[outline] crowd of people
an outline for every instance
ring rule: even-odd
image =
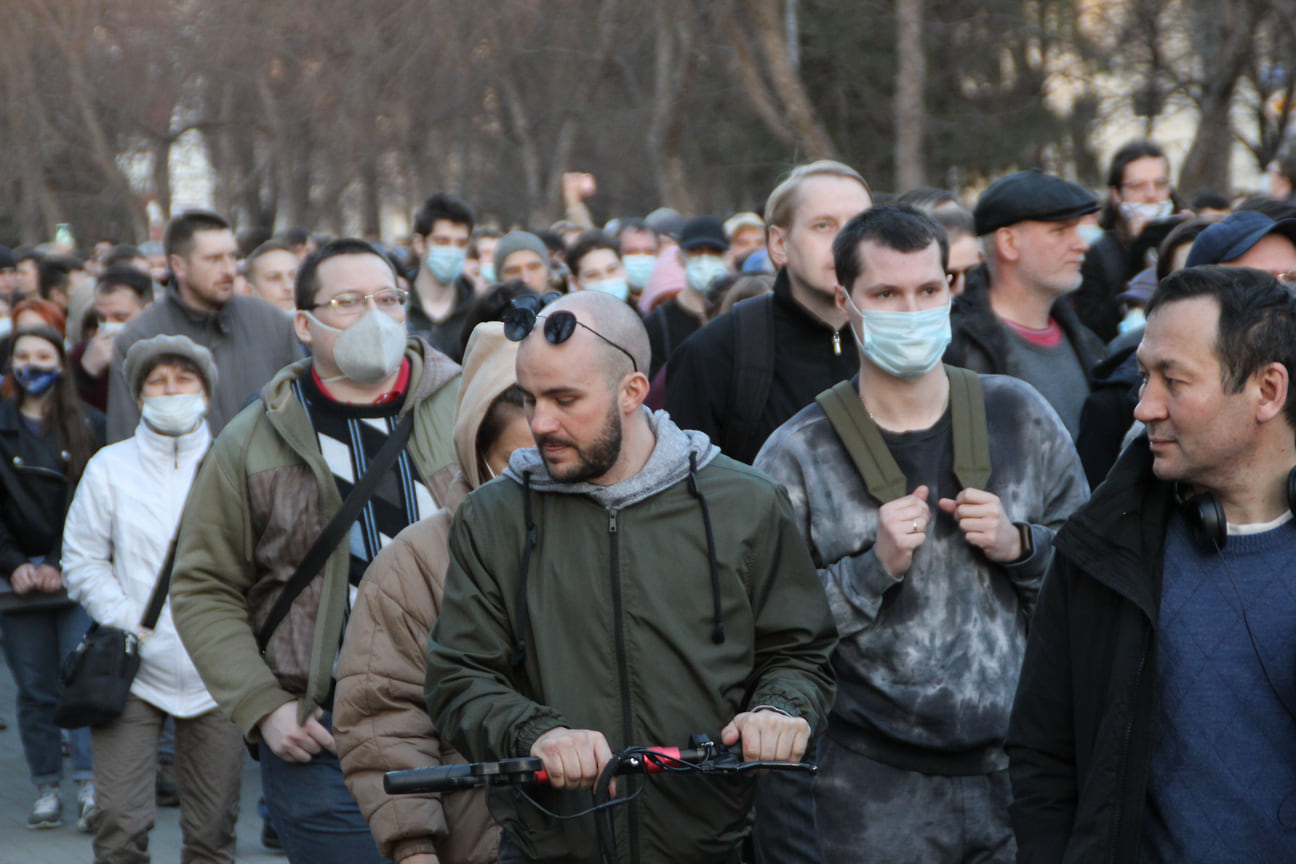
[[[1268,196],[1177,198],[1163,149],[1143,139],[1117,151],[1100,194],[1038,169],[1004,175],[968,202],[936,188],[883,196],[849,165],[825,160],[794,167],[768,195],[763,213],[681,214],[667,208],[593,225],[588,174],[564,178],[565,219],[539,231],[480,224],[469,202],[435,193],[416,210],[405,243],[235,228],[217,213],[191,210],[170,219],[161,244],[0,249],[0,626],[18,692],[16,725],[35,790],[28,828],[63,825],[65,756],[70,756],[77,829],[92,834],[95,862],[146,862],[157,806],[179,806],[184,861],[233,862],[244,753],[259,762],[265,842],[295,862],[985,862],[1289,860],[1296,855],[1296,532],[1296,200],[1296,159],[1275,159]],[[142,661],[121,716],[85,730],[55,725],[62,661],[93,623],[136,633]],[[590,791],[626,747],[685,744],[701,732],[745,761],[814,762],[818,771],[616,780],[612,802],[595,807]],[[397,796],[383,790],[386,771],[523,758],[541,759],[549,784]],[[157,591],[167,597],[152,627],[143,614]]]

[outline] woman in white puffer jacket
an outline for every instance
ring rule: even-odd
[[[123,366],[128,383],[140,402],[142,419],[133,437],[100,450],[87,466],[64,525],[63,577],[68,589],[96,622],[139,633],[140,623],[178,525],[193,478],[211,438],[204,416],[216,374],[210,352],[182,336],[162,335],[133,344]],[[206,689],[174,629],[168,601],[152,632],[142,633],[141,663],[122,717],[91,730],[95,780],[100,812],[94,843],[94,861],[147,861],[148,833],[155,819],[154,784],[157,747],[166,717],[174,717],[184,860],[233,861],[240,777],[244,751],[240,731],[223,715]]]

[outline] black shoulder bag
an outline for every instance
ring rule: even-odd
[[[76,647],[67,656],[60,671],[62,689],[54,713],[54,724],[66,729],[107,724],[121,715],[134,678],[140,667],[140,641],[136,633],[94,622]],[[176,543],[174,537],[140,624],[142,630],[152,630],[156,625],[169,589],[174,561]]]

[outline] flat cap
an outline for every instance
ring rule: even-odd
[[[1098,211],[1100,206],[1096,198],[1083,187],[1059,177],[1035,169],[1006,175],[992,183],[978,199],[973,215],[976,234],[982,236],[1023,221],[1039,221],[1052,222],[1065,221]]]
[[[1205,229],[1192,243],[1185,266],[1222,264],[1233,261],[1242,256],[1264,237],[1274,233],[1284,236],[1296,244],[1296,219],[1285,219],[1277,222],[1259,211],[1242,210],[1233,213]]]
[[[208,349],[195,343],[186,336],[162,334],[135,342],[128,350],[123,365],[123,372],[132,394],[138,398],[141,391],[146,373],[153,368],[157,359],[166,356],[177,356],[185,358],[194,364],[205,379],[206,389],[209,395],[213,393],[218,377],[217,369],[212,355]]]

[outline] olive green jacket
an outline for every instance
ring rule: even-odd
[[[250,741],[259,739],[258,722],[284,703],[299,699],[299,723],[327,700],[344,625],[349,586],[349,545],[343,540],[331,554],[321,572],[297,598],[261,657],[255,637],[284,585],[342,502],[305,408],[293,392],[292,384],[310,373],[309,358],[281,369],[256,400],[225,426],[199,470],[189,496],[178,537],[171,598],[173,621],[208,690]],[[411,339],[405,352],[412,368],[402,413],[418,412],[406,450],[439,506],[457,465],[452,444],[453,418],[459,383],[459,367],[420,339]]]
[[[712,521],[724,641],[714,642],[714,599],[702,505],[684,478],[614,511],[586,495],[524,489],[514,470],[536,451],[515,452],[508,475],[471,493],[455,513],[443,609],[432,635],[428,671],[429,709],[444,737],[476,761],[526,756],[537,737],[555,725],[602,731],[614,751],[631,744],[687,746],[691,733],[704,732],[716,741],[733,715],[761,705],[805,718],[817,732],[834,698],[834,680],[829,660],[837,638],[822,586],[795,525],[785,492],[763,473],[718,455],[695,475]],[[754,784],[747,778],[652,777],[639,799],[615,811],[622,861],[734,861],[748,824]],[[528,856],[578,861],[598,859],[592,818],[560,822],[546,817],[511,786],[490,791],[491,811]],[[529,564],[524,661],[514,667],[520,574],[526,538],[524,499],[528,494],[537,531]],[[552,810],[569,813],[589,807],[589,795],[530,789],[528,793]],[[622,777],[619,795],[626,795],[636,782]]]

